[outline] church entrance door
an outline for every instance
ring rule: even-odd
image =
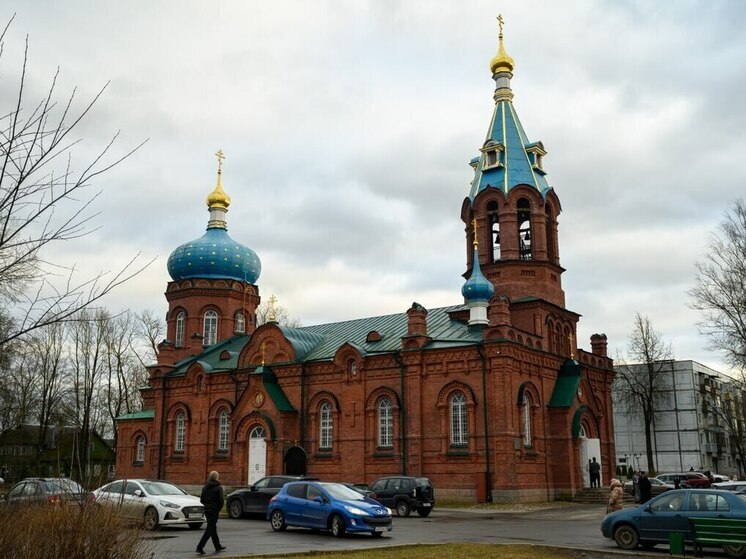
[[[249,438],[248,461],[248,484],[252,485],[265,476],[266,472],[266,451],[265,432],[263,427],[257,426],[252,429]]]
[[[590,487],[590,475],[589,466],[592,458],[595,458],[597,462],[601,463],[600,443],[600,439],[589,439],[584,436],[584,433],[581,433],[580,442],[580,462],[582,470],[582,483],[583,487]],[[603,486],[603,472],[601,469],[600,474],[601,486]]]
[[[301,447],[295,446],[287,450],[285,457],[285,473],[288,475],[306,475],[307,456],[305,451]]]

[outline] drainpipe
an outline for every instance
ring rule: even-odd
[[[407,459],[406,416],[405,380],[405,375],[406,371],[405,366],[401,357],[401,351],[393,352],[394,359],[398,365],[400,370],[400,397],[401,401],[400,412],[400,428],[401,438],[402,460],[402,475],[407,475]]]
[[[477,346],[477,352],[480,358],[482,367],[482,380],[483,402],[484,435],[485,453],[486,500],[490,503],[493,501],[492,495],[491,484],[490,454],[489,437],[489,427],[487,405],[487,392],[486,369],[486,359],[482,341]]]
[[[166,402],[166,396],[167,378],[164,374],[162,377],[162,394],[161,411],[160,434],[158,461],[158,468],[157,479],[165,479],[163,471],[163,459],[165,440],[166,416],[166,412],[165,408]]]
[[[302,361],[300,375],[301,385],[300,420],[300,446],[305,450],[304,446],[305,444],[306,422],[306,363]]]

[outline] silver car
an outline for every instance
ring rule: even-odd
[[[187,493],[179,487],[167,481],[138,479],[116,480],[92,492],[96,505],[118,508],[124,518],[137,522],[142,522],[146,529],[153,530],[162,525],[185,525],[194,530],[199,529],[205,520],[204,507],[198,498]]]

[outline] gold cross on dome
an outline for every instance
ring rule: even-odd
[[[275,305],[277,301],[276,297],[273,295],[269,298],[268,304],[269,308],[268,309],[268,321],[272,322],[276,322]]]
[[[222,172],[222,162],[225,158],[224,154],[221,148],[214,154],[218,160],[219,164],[218,172]]]
[[[504,22],[503,18],[501,14],[500,13],[497,17],[497,19],[499,26],[499,32],[500,38],[502,38],[503,32],[503,28]]]
[[[473,218],[472,223],[474,232],[474,234],[473,244],[476,249],[478,246],[478,239],[477,235],[478,231],[478,227],[477,220]]]
[[[569,334],[570,353],[570,357],[571,359],[575,359],[574,343],[575,340],[573,334]]]

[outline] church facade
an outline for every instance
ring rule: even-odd
[[[602,482],[612,477],[615,456],[611,388],[614,373],[604,334],[591,336],[589,351],[577,347],[576,328],[581,316],[565,307],[558,234],[559,198],[546,180],[544,144],[529,141],[516,114],[510,82],[515,64],[505,52],[501,30],[498,54],[491,60],[495,106],[484,143],[471,163],[475,175],[460,211],[465,233],[466,282],[453,306],[428,309],[417,303],[397,314],[294,328],[270,320],[256,327],[261,265],[255,252],[229,237],[225,218],[230,201],[222,186],[222,163],[219,167],[217,185],[207,198],[210,217],[205,235],[178,247],[169,258],[167,337],[159,346],[158,362],[149,368],[149,385],[142,390],[144,410],[118,418],[117,477],[161,478],[188,485],[202,484],[211,470],[218,470],[225,485],[244,486],[270,474],[308,474],[327,480],[369,482],[389,473],[431,477],[439,497],[472,500],[544,500],[575,493],[589,483],[587,467],[592,457],[602,464]]]

